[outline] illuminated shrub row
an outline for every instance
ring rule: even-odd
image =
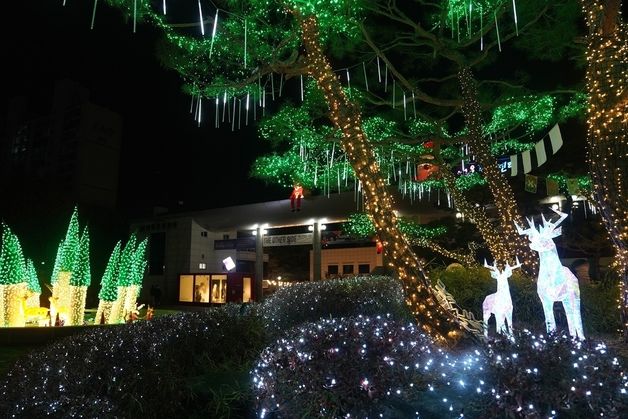
[[[170,315],[128,325],[97,327],[83,334],[61,340],[41,350],[35,351],[20,360],[0,383],[0,416],[39,417],[176,417],[187,408],[192,396],[188,380],[218,365],[241,365],[255,358],[264,346],[261,333],[261,324],[252,316],[240,313],[240,306],[227,305],[210,311]],[[196,408],[203,408],[203,399],[194,399]]]
[[[264,350],[253,373],[253,383],[259,417],[288,418],[302,417],[351,418],[381,417],[392,418],[433,417],[444,418],[459,414],[474,395],[478,386],[483,387],[477,377],[482,369],[479,352],[454,356],[435,346],[432,339],[421,333],[414,324],[395,321],[387,317],[359,317],[328,319],[300,325]]]
[[[394,318],[403,319],[410,319],[401,282],[390,277],[384,276],[358,276],[352,278],[300,283],[280,289],[264,301],[259,309],[268,333],[273,337],[278,336],[290,328],[304,322],[317,320],[321,318],[340,317],[363,315],[368,316],[384,314],[391,314]]]
[[[264,350],[252,375],[258,416],[272,418],[314,417],[347,418],[383,417],[388,418],[452,418],[456,417],[485,418],[573,418],[596,417],[619,418],[628,407],[628,378],[620,363],[603,344],[590,341],[583,342],[559,335],[539,336],[526,331],[516,332],[514,341],[504,337],[473,349],[445,351],[436,346],[414,326],[379,317],[371,318],[361,316],[356,318],[326,319],[298,326]]]
[[[618,359],[603,343],[593,340],[580,341],[565,334],[537,334],[524,330],[515,334],[515,341],[504,338],[490,342],[487,348],[488,367],[485,381],[490,384],[491,391],[483,393],[484,411],[489,417],[562,418],[623,418],[628,408],[628,375]]]

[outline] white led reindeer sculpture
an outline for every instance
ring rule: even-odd
[[[520,235],[528,235],[530,242],[529,247],[538,253],[540,263],[537,284],[537,291],[542,303],[548,332],[556,329],[556,324],[553,309],[554,302],[561,302],[567,318],[569,334],[584,339],[582,320],[580,310],[580,293],[578,280],[570,270],[561,264],[553,239],[561,235],[562,231],[559,225],[568,215],[552,208],[560,217],[556,222],[547,221],[541,213],[543,224],[536,229],[533,219],[528,219],[529,229],[522,229],[519,225],[515,225]]]
[[[488,334],[488,322],[492,313],[495,316],[497,333],[512,333],[512,317],[513,307],[509,287],[508,279],[512,274],[513,270],[522,265],[517,258],[516,265],[512,266],[506,264],[504,270],[500,272],[495,262],[493,266],[488,265],[485,259],[484,266],[491,270],[491,277],[497,280],[497,292],[489,295],[484,299],[482,306],[483,310],[484,333],[486,337]]]

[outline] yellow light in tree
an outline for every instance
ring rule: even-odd
[[[628,340],[628,197],[627,184],[628,178],[628,28],[621,18],[621,0],[602,1],[598,0],[582,0],[582,5],[586,23],[588,27],[587,65],[586,80],[589,97],[587,113],[588,157],[594,192],[601,217],[615,249],[615,259],[613,265],[620,275],[620,305],[624,338]]]
[[[469,322],[457,312],[442,304],[443,297],[439,298],[423,269],[421,263],[413,252],[409,244],[397,227],[397,218],[393,209],[393,200],[387,190],[374,154],[362,129],[361,113],[359,107],[348,99],[338,79],[327,60],[321,48],[317,21],[314,16],[303,17],[294,12],[300,22],[302,33],[302,40],[307,54],[306,59],[309,75],[314,78],[329,104],[331,122],[342,131],[341,144],[364,190],[367,211],[372,219],[390,265],[404,284],[406,300],[421,328],[441,344],[447,344],[460,338],[465,327],[470,331]]]

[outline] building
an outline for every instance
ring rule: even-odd
[[[13,205],[16,209],[27,206],[68,207],[75,205],[111,209],[115,207],[118,193],[118,179],[122,125],[122,118],[116,113],[90,102],[87,89],[70,80],[61,80],[55,84],[52,105],[49,112],[37,115],[28,102],[33,98],[17,97],[10,101],[5,133],[0,144],[0,186],[4,196],[11,196],[2,206]]]
[[[256,281],[261,274],[265,280],[310,280],[371,272],[384,263],[374,241],[350,240],[340,235],[340,226],[351,214],[362,210],[353,193],[349,192],[327,196],[318,196],[305,199],[300,212],[291,212],[289,199],[176,214],[162,213],[149,218],[133,220],[131,231],[137,231],[140,238],[149,237],[149,267],[142,297],[147,299],[151,287],[156,286],[161,289],[164,303],[244,301],[256,292],[247,290],[246,281]],[[417,203],[410,205],[407,201],[399,200],[399,215],[414,218],[417,222],[424,223],[452,215],[451,211],[437,210],[433,206]],[[240,278],[232,281],[242,290],[215,298],[206,296],[215,289],[221,289],[233,277]],[[257,246],[257,232],[263,233],[263,246]],[[264,269],[255,263],[263,258]],[[200,291],[198,298],[193,297],[197,287]],[[226,265],[232,261],[232,270]]]

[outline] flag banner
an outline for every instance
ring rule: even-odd
[[[559,184],[556,180],[550,179],[546,179],[546,191],[548,196],[552,196],[559,195]]]
[[[568,179],[567,180],[567,188],[570,195],[577,195],[579,192],[579,186],[578,179],[574,178],[570,178]]]
[[[526,174],[544,164],[550,156],[554,155],[562,147],[563,142],[559,126],[557,123],[543,139],[536,143],[533,149],[509,156],[510,162],[510,176],[516,176],[521,173]]]
[[[538,180],[537,176],[526,174],[525,177],[525,190],[526,192],[535,193],[537,192],[537,186]]]

